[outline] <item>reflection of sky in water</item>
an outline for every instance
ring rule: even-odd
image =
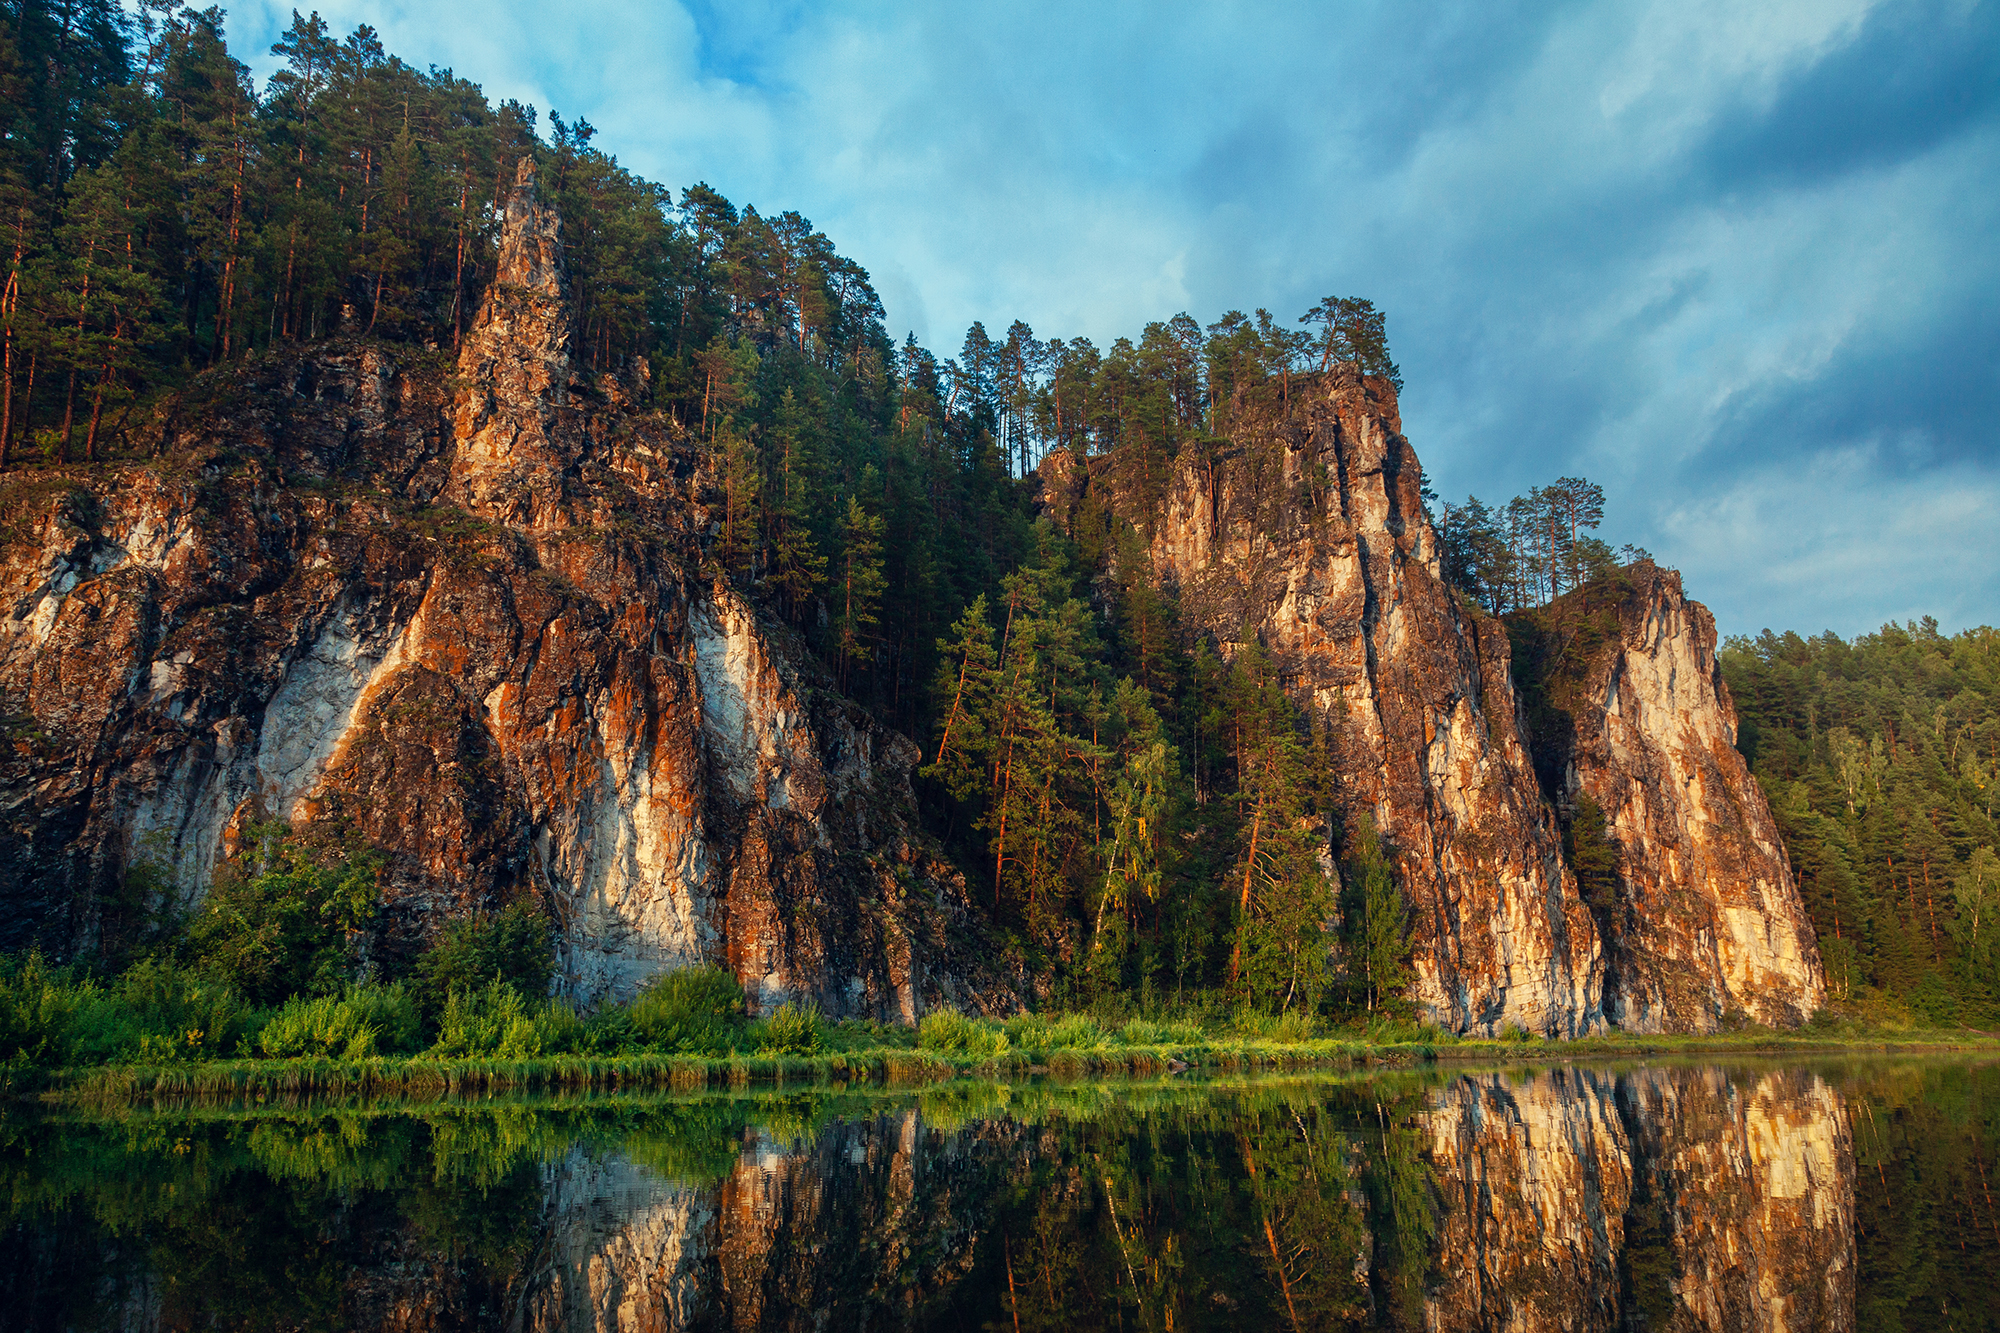
[[[686,1102],[535,1103],[248,1114],[221,1110],[14,1122],[0,1155],[11,1212],[0,1259],[7,1327],[706,1328],[1028,1328],[1861,1329],[1920,1314],[1927,1327],[1994,1328],[1989,1276],[2000,1262],[2000,1216],[1992,1212],[1996,1067],[1933,1060],[1824,1066],[1573,1068],[1118,1088],[1073,1085],[955,1086],[875,1099],[834,1091]]]

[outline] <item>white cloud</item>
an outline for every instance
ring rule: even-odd
[[[1991,584],[1965,574],[1963,552],[1991,548],[1956,528],[1918,523],[1933,464],[1978,495],[2000,452],[1994,431],[1943,442],[1939,405],[1854,397],[1857,422],[1781,405],[1847,394],[1856,358],[1919,349],[1956,302],[2000,297],[2000,135],[1990,113],[1963,134],[1799,181],[1760,178],[1757,158],[1718,158],[1711,137],[1781,113],[1797,79],[1879,28],[1943,31],[1973,13],[1951,0],[1637,0],[1517,9],[1467,4],[1413,21],[1401,6],[1244,4],[1166,12],[1147,4],[1035,4],[967,11],[929,4],[730,7],[627,3],[431,5],[334,2],[320,9],[341,32],[365,19],[411,63],[450,65],[489,91],[588,117],[622,162],[677,188],[703,178],[740,203],[804,212],[876,276],[894,337],[910,329],[948,355],[971,319],[1105,341],[1184,308],[1202,319],[1261,305],[1289,318],[1329,291],[1370,295],[1384,306],[1407,381],[1405,425],[1441,485],[1496,496],[1578,470],[1607,483],[1614,541],[1638,540],[1689,570],[1691,591],[1724,611],[1726,628],[1793,624],[1792,607],[1849,631],[1902,606],[1992,621]],[[261,73],[290,6],[263,2],[232,10],[233,44]],[[1816,512],[1853,516],[1836,529],[1791,508],[1805,476]],[[1895,522],[1858,521],[1887,495],[1904,507]],[[1779,130],[1820,151],[1811,122]],[[1712,551],[1755,549],[1755,570]]]

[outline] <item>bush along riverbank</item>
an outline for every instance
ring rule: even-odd
[[[2000,1041],[1983,1033],[1882,1027],[1827,1017],[1795,1033],[1749,1028],[1703,1036],[1608,1034],[1567,1042],[1543,1041],[1518,1032],[1499,1040],[1465,1039],[1386,1015],[1338,1026],[1290,1015],[1196,1007],[1172,1019],[1100,1013],[1026,1014],[1000,1019],[934,1011],[917,1026],[823,1019],[812,1007],[784,1006],[762,1018],[750,1018],[736,980],[716,970],[692,969],[662,976],[630,1004],[581,1013],[559,1000],[531,1000],[507,980],[446,990],[442,1002],[428,1007],[410,985],[357,986],[259,1009],[223,986],[169,967],[141,965],[108,984],[80,978],[31,958],[0,970],[0,1086],[14,1098],[84,1104],[170,1097],[249,1099],[388,1094],[444,1098],[650,1090],[688,1093],[749,1087],[920,1086],[960,1078],[1077,1080],[1315,1070],[1452,1062],[1939,1049],[2000,1051]]]

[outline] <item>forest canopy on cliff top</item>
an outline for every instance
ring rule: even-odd
[[[464,336],[494,267],[498,221],[519,157],[534,156],[543,193],[560,209],[579,368],[617,374],[716,456],[725,500],[716,561],[810,639],[845,692],[924,743],[926,811],[1003,929],[1064,976],[1077,996],[1220,986],[1270,1007],[1371,1006],[1396,992],[1406,959],[1404,910],[1370,829],[1345,817],[1307,728],[1254,644],[1229,662],[1178,632],[1174,605],[1151,584],[1139,530],[1109,516],[1074,542],[1034,525],[1028,474],[1051,449],[1110,456],[1140,514],[1158,505],[1183,449],[1224,441],[1242,415],[1284,410],[1297,379],[1340,363],[1399,387],[1381,313],[1364,300],[1328,297],[1292,326],[1261,309],[1203,325],[1183,313],[1109,345],[972,326],[955,358],[890,338],[868,274],[795,211],[766,216],[699,184],[674,194],[619,167],[585,122],[486,97],[450,70],[417,70],[386,52],[368,27],[337,39],[316,16],[297,19],[274,49],[286,63],[260,90],[225,47],[220,10],[24,0],[0,12],[0,218],[9,257],[0,306],[0,465],[88,463],[134,456],[149,413],[204,373],[304,340],[340,336],[451,350]],[[1770,790],[1840,988],[1883,987],[1940,1020],[1993,1012],[1991,775],[1992,639],[1885,632],[1849,646],[1829,637],[1733,644],[1725,660],[1745,711],[1744,746]],[[1448,577],[1492,614],[1526,611],[1615,570],[1619,557],[1596,537],[1604,494],[1583,478],[1565,478],[1494,509],[1476,500],[1435,507]],[[1346,864],[1328,878],[1304,829],[1333,831]]]

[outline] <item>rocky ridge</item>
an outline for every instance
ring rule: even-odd
[[[9,908],[0,943],[86,953],[118,928],[127,869],[145,863],[190,895],[268,818],[356,836],[389,852],[387,914],[370,948],[405,955],[446,919],[532,895],[558,922],[561,985],[576,998],[627,995],[656,971],[709,960],[731,968],[760,1005],[811,997],[830,1012],[913,1018],[938,1000],[1004,1008],[1019,991],[997,977],[956,873],[917,827],[909,779],[917,748],[838,697],[804,651],[706,566],[712,460],[663,421],[628,410],[637,380],[573,368],[559,228],[524,161],[506,213],[496,278],[456,359],[342,340],[270,355],[209,381],[162,429],[155,463],[111,472],[19,474],[0,496],[0,698],[9,744],[0,753],[0,898]],[[1588,661],[1567,666],[1558,708],[1521,696],[1518,643],[1442,582],[1418,464],[1387,384],[1348,372],[1303,380],[1281,414],[1243,412],[1229,440],[1190,449],[1159,493],[1110,458],[1049,457],[1040,472],[1045,505],[1060,522],[1095,504],[1140,526],[1153,576],[1176,596],[1184,629],[1231,652],[1247,630],[1266,646],[1297,701],[1328,726],[1344,808],[1374,817],[1414,909],[1414,1001],[1453,1031],[1576,1035],[1612,1022],[1640,1031],[1711,1029],[1737,1014],[1785,1024],[1809,1015],[1825,994],[1811,931],[1763,799],[1733,748],[1735,718],[1715,665],[1713,623],[1672,576],[1640,568]],[[1613,900],[1586,903],[1563,856],[1563,829],[1585,794],[1602,806],[1622,864]]]
[[[1116,453],[1082,462],[1059,450],[1041,465],[1044,512],[1067,525],[1093,507],[1128,520],[1143,534],[1152,579],[1177,598],[1183,633],[1214,642],[1226,658],[1251,636],[1263,644],[1296,702],[1328,727],[1347,818],[1370,814],[1390,849],[1413,914],[1413,1001],[1451,1031],[1496,1034],[1511,1026],[1551,1036],[1579,1035],[1612,1021],[1637,1031],[1712,1030],[1731,1013],[1796,1024],[1818,1007],[1825,990],[1812,932],[1762,794],[1733,747],[1735,719],[1715,663],[1713,619],[1681,595],[1677,575],[1636,575],[1647,591],[1622,617],[1589,688],[1576,690],[1562,743],[1577,740],[1567,788],[1544,790],[1530,748],[1544,749],[1518,691],[1508,630],[1444,583],[1418,459],[1404,436],[1392,386],[1348,369],[1302,381],[1281,410],[1237,408],[1227,441],[1184,451],[1163,493]],[[1624,853],[1618,901],[1610,909],[1584,901],[1561,845],[1575,790],[1599,791]]]
[[[0,944],[87,953],[117,924],[125,869],[148,862],[184,894],[198,894],[258,819],[278,819],[363,839],[388,853],[384,918],[369,948],[406,954],[447,919],[527,896],[544,902],[557,924],[560,986],[573,997],[625,996],[658,970],[709,961],[734,970],[757,1005],[810,997],[830,1012],[910,1019],[943,1000],[976,1009],[1006,1002],[956,873],[917,828],[909,779],[917,748],[835,694],[802,648],[702,566],[710,480],[705,456],[664,422],[625,411],[632,383],[572,369],[557,217],[540,202],[525,160],[506,213],[498,278],[456,362],[340,340],[256,359],[166,424],[153,465],[16,480],[0,498],[0,688],[11,741],[0,754]]]
[[[1796,1026],[1824,1002],[1825,990],[1814,935],[1768,805],[1736,748],[1737,716],[1716,660],[1716,628],[1707,608],[1684,597],[1679,575],[1642,561],[1601,585],[1573,593],[1514,631],[1524,642],[1517,658],[1543,679],[1531,722],[1538,769],[1559,810],[1571,818],[1585,796],[1601,810],[1619,861],[1619,888],[1612,902],[1593,904],[1610,960],[1604,1006],[1608,1018],[1631,1031],[1710,1030],[1736,1013],[1773,1026]]]

